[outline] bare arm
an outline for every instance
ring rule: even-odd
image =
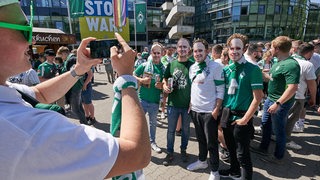
[[[121,130],[119,140],[119,153],[116,161],[113,167],[109,173],[106,177],[107,178],[135,171],[141,169],[149,164],[151,156],[151,150],[147,125],[146,120],[135,90],[131,88],[127,88],[122,90],[122,109]],[[135,53],[128,45],[119,34],[116,33],[116,37],[124,49],[124,54],[118,54],[116,46],[111,48],[111,57],[114,69],[118,72],[119,76],[124,75],[132,75],[134,62]]]
[[[289,100],[293,96],[294,96],[298,88],[298,84],[288,84],[288,87],[287,88],[282,95],[277,101],[278,102],[281,104],[283,104]],[[269,107],[268,112],[271,113],[275,113],[277,110],[279,105],[278,105],[275,103]]]
[[[52,78],[33,87],[32,87],[36,95],[36,99],[43,103],[51,103],[57,100],[63,96],[64,96],[67,91],[77,82],[77,78],[72,77],[70,71],[59,76]],[[90,52],[86,47],[89,42],[93,40],[95,40],[95,38],[85,38],[81,43],[78,49],[77,54],[77,62],[74,68],[77,75],[82,75],[89,70],[92,66],[101,62],[101,59],[91,59],[90,56]]]
[[[237,120],[232,124],[236,124],[235,123],[239,125],[246,125],[251,118],[252,118],[258,107],[264,95],[262,90],[260,89],[255,89],[257,90],[253,90],[253,99],[247,111],[244,116],[239,120]]]
[[[316,80],[307,80],[306,83],[307,81],[307,86],[310,93],[310,97],[311,96],[309,101],[309,105],[311,106],[315,105],[316,101],[316,95],[317,87]]]

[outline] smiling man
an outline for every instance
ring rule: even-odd
[[[248,62],[243,55],[247,48],[248,40],[246,36],[241,34],[232,34],[227,41],[229,57],[234,62],[224,68],[226,83],[226,88],[224,100],[224,107],[221,122],[221,126],[223,129],[224,138],[230,154],[229,158],[230,164],[230,169],[222,170],[219,171],[220,176],[225,177],[248,179],[252,179],[252,175],[253,171],[249,148],[251,136],[253,132],[253,116],[263,96],[263,84],[262,73],[258,66]],[[242,169],[240,173],[240,165]]]
[[[189,165],[187,169],[192,171],[200,169],[204,169],[208,167],[207,160],[207,155],[209,151],[209,162],[211,171],[210,173],[209,180],[219,180],[220,178],[218,171],[219,165],[218,138],[218,115],[221,107],[224,94],[224,75],[222,66],[218,63],[211,60],[208,56],[208,43],[203,39],[198,39],[193,44],[193,55],[196,62],[190,67],[189,76],[192,83],[191,88],[191,96],[190,113],[194,124],[199,147],[199,159],[195,162]]]

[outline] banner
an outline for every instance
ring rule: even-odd
[[[113,0],[114,14],[114,19],[116,27],[121,27],[125,25],[126,24],[127,12],[128,7],[127,2],[127,0]]]
[[[76,18],[81,17],[84,15],[84,2],[86,1],[82,0],[67,0],[69,1],[70,11],[70,15],[72,18]]]
[[[130,41],[129,28],[129,23],[125,23],[125,25],[121,27],[117,27],[114,20],[114,9],[112,0],[85,0],[84,3],[84,16],[79,18],[81,38],[91,37],[95,37],[98,39],[111,39],[115,38],[114,35],[115,32],[118,32],[127,42]],[[129,22],[129,18],[126,18],[125,22]]]
[[[136,26],[136,33],[145,33],[146,31],[146,3],[139,3],[135,4],[135,16],[136,22],[135,20]]]

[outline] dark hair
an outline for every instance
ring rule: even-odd
[[[58,61],[61,65],[63,63],[63,59],[61,57],[57,56],[55,57],[55,61]]]
[[[305,43],[307,42],[303,43],[298,47],[298,54],[300,55],[304,55],[314,50],[314,45],[309,43]]]
[[[258,49],[260,46],[256,43],[250,43],[247,50],[248,51],[248,55],[252,55],[253,53],[258,51]]]
[[[217,44],[213,46],[212,49],[216,54],[221,54],[223,49],[223,46],[219,44]]]

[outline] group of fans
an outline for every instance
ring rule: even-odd
[[[196,39],[191,46],[187,39],[181,38],[175,47],[165,47],[157,42],[152,45],[149,53],[146,47],[142,53],[137,53],[134,75],[140,84],[139,97],[143,110],[149,117],[149,125],[151,148],[158,153],[163,152],[156,142],[156,136],[157,116],[160,103],[161,111],[160,117],[165,118],[165,105],[167,105],[167,118],[168,122],[166,156],[163,161],[163,165],[167,166],[173,163],[174,158],[173,154],[174,150],[175,132],[181,135],[180,153],[183,162],[188,162],[187,149],[190,131],[190,121],[193,121],[199,146],[199,159],[186,168],[191,171],[208,168],[207,155],[209,151],[209,163],[211,171],[209,179],[219,179],[220,176],[247,179],[252,179],[252,166],[250,151],[261,154],[263,161],[279,164],[283,163],[286,148],[299,149],[303,148],[291,139],[291,132],[304,132],[305,109],[306,105],[314,108],[317,103],[317,88],[320,63],[320,43],[318,39],[311,42],[303,42],[299,40],[293,40],[285,36],[279,36],[271,42],[263,43],[249,43],[247,36],[237,33],[230,36],[225,44],[218,44],[211,47],[204,39]],[[262,133],[261,143],[257,147],[250,143],[254,136],[255,131]],[[230,169],[219,170],[219,150],[220,158],[230,163]],[[269,154],[268,148],[271,140],[275,140],[276,146],[273,154]],[[253,117],[261,117],[261,126],[253,127]]]

